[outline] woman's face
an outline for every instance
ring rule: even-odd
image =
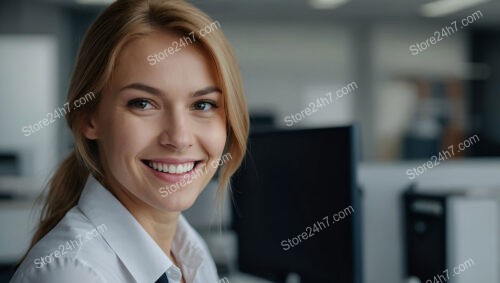
[[[226,120],[223,95],[217,82],[212,62],[202,49],[193,44],[184,47],[153,65],[147,60],[148,56],[162,52],[181,38],[174,33],[155,33],[135,40],[126,45],[120,54],[111,80],[104,89],[98,109],[84,127],[84,133],[87,138],[97,140],[105,175],[105,181],[119,198],[150,206],[165,211],[181,211],[190,207],[197,197],[213,176],[217,168],[213,167],[222,155],[226,141]]]

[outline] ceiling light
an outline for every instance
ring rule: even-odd
[[[309,4],[315,9],[334,9],[350,1],[351,0],[309,0]]]
[[[113,0],[77,0],[75,1],[79,4],[88,5],[108,5],[115,1]]]
[[[469,8],[476,5],[490,1],[491,0],[440,0],[425,4],[421,8],[421,12],[423,16],[430,17],[438,17],[457,12],[458,11]]]

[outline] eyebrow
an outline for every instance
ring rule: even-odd
[[[132,83],[120,89],[120,92],[126,89],[134,89],[142,91],[149,93],[153,95],[160,95],[164,94],[164,92],[157,88],[140,83]],[[221,89],[215,86],[209,86],[202,89],[198,90],[192,94],[192,97],[196,97],[206,95],[215,92],[222,94],[222,93]]]

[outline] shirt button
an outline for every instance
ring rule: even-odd
[[[182,277],[182,275],[180,269],[175,266],[171,266],[167,271],[167,277],[168,277],[175,281],[180,281]]]

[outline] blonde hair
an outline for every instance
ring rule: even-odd
[[[150,34],[156,31],[169,31],[187,36],[195,32],[196,42],[209,54],[215,65],[218,80],[225,98],[225,108],[227,120],[227,138],[225,150],[232,158],[220,167],[218,196],[225,192],[231,177],[240,165],[245,154],[249,128],[248,112],[244,96],[242,83],[237,63],[230,46],[220,29],[214,29],[208,34],[200,35],[199,31],[213,23],[210,17],[195,7],[182,0],[118,0],[102,12],[89,29],[79,50],[68,93],[69,106],[89,92],[94,92],[97,96],[82,107],[68,113],[66,119],[74,137],[75,149],[62,163],[51,179],[47,196],[42,212],[39,225],[31,242],[31,247],[50,231],[78,201],[90,172],[99,181],[103,182],[103,172],[99,160],[96,142],[86,139],[82,132],[81,127],[98,105],[102,89],[110,79],[118,56],[125,44],[136,38]]]

